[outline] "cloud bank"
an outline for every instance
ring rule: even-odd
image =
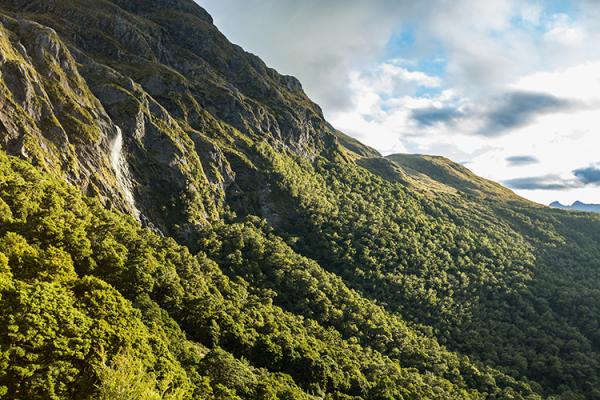
[[[437,124],[452,124],[458,119],[465,116],[462,112],[456,109],[449,107],[435,108],[437,107],[430,107],[426,108],[420,108],[412,110],[411,114],[411,118],[421,126],[431,126]]]
[[[528,165],[535,164],[539,163],[539,161],[536,157],[528,155],[523,155],[525,156],[510,156],[505,159],[510,166],[523,166]]]
[[[600,185],[600,168],[593,166],[589,166],[591,167],[582,168],[574,170],[573,173],[582,183],[587,185],[589,184],[596,185]]]
[[[550,94],[520,91],[515,91],[502,96],[492,110],[485,114],[486,124],[480,132],[487,136],[493,136],[500,135],[509,130],[525,126],[531,123],[535,117],[545,114],[567,111],[575,108],[575,102],[570,100],[559,98]]]
[[[502,181],[503,184],[510,188],[520,190],[546,190],[559,191],[582,187],[583,185],[577,180],[564,179],[557,175],[546,175],[542,176],[518,178]]]

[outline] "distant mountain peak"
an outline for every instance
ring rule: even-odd
[[[576,211],[593,212],[600,213],[600,204],[589,204],[578,201],[573,202],[572,205],[564,205],[558,201],[553,202],[548,205],[553,208],[568,210]]]

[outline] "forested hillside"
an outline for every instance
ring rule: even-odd
[[[28,399],[600,399],[600,215],[565,212],[536,205],[446,159],[420,155],[383,156],[331,127],[295,78],[281,75],[227,40],[212,23],[211,17],[191,0],[0,0],[0,399]]]

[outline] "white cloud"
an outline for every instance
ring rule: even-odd
[[[518,78],[510,87],[514,89],[528,90],[531,91],[541,90],[559,97],[573,98],[590,103],[600,99],[600,53],[597,60],[591,61],[565,68],[558,69],[553,71],[540,71]]]
[[[372,84],[376,84],[378,89],[382,91],[393,92],[394,86],[398,83],[413,83],[424,87],[433,88],[441,86],[441,80],[437,77],[431,76],[419,71],[410,71],[398,65],[397,62],[392,61],[381,64],[374,74],[379,78],[379,82]]]
[[[549,24],[548,29],[544,35],[544,39],[551,42],[568,46],[572,46],[580,44],[585,40],[585,34],[583,28],[574,24],[570,17],[565,14],[561,13],[553,16],[552,20]]]
[[[520,12],[520,16],[523,21],[531,25],[536,26],[540,24],[540,20],[543,10],[542,6],[538,3],[523,3]]]

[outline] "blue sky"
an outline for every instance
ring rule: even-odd
[[[568,204],[576,200],[600,203],[600,65],[600,1],[523,0],[431,0],[415,2],[406,0],[196,0],[213,15],[216,25],[233,41],[259,56],[282,73],[298,76],[310,96],[321,105],[327,117],[335,126],[385,154],[400,152],[439,154],[464,163],[478,174],[503,183],[529,199],[543,203],[559,200]]]

